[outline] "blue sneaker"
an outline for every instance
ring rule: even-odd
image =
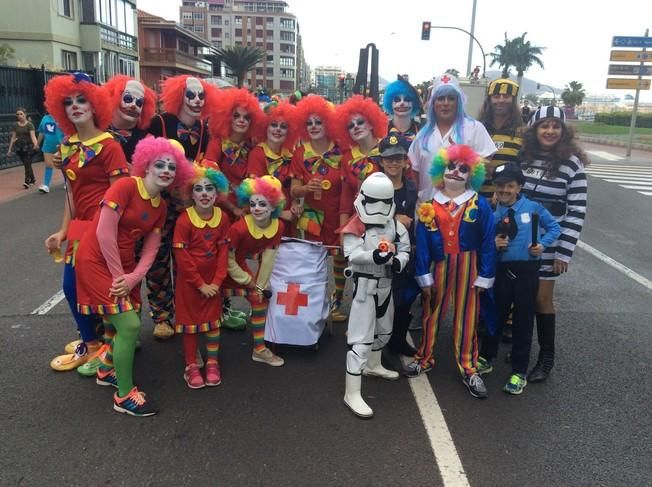
[[[114,395],[114,402],[113,409],[118,412],[140,417],[145,417],[154,415],[158,412],[158,408],[154,405],[152,401],[147,399],[145,393],[138,391],[137,387],[134,387],[127,396],[120,398],[117,392]]]
[[[96,384],[103,386],[112,386],[117,389],[118,387],[117,379],[115,373],[114,367],[107,371],[104,371],[99,367],[96,374]]]
[[[476,370],[479,375],[487,374],[493,371],[494,360],[488,360],[480,356],[479,356],[477,361],[477,365]]]
[[[503,388],[504,392],[514,395],[518,395],[522,393],[527,384],[526,378],[524,374],[512,374],[507,382]]]

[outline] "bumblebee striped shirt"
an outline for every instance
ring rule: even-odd
[[[549,210],[561,228],[561,235],[553,246],[546,248],[542,256],[540,277],[544,279],[553,279],[557,276],[552,271],[553,260],[557,259],[567,263],[570,262],[584,223],[587,205],[587,180],[583,164],[574,155],[568,160],[563,162],[560,166],[556,177],[549,177],[547,173],[548,163],[541,160],[536,160],[530,163],[523,163],[522,167],[526,181],[522,191],[530,199],[540,203]]]
[[[518,162],[518,155],[523,143],[522,138],[518,134],[514,136],[514,130],[505,130],[487,129],[491,130],[490,135],[496,146],[497,150],[490,161],[485,161],[486,175],[485,180],[479,191],[481,195],[491,199],[495,190],[495,186],[492,181],[493,173],[493,169],[497,166],[509,162]]]

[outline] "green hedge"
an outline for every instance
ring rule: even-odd
[[[597,113],[595,117],[595,122],[608,125],[629,126],[631,122],[632,111],[627,112]],[[637,127],[652,128],[652,113],[639,113],[637,116],[636,125]]]

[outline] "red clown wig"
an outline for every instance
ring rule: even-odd
[[[105,130],[110,124],[112,117],[112,107],[106,103],[107,93],[104,88],[94,84],[86,74],[79,73],[56,76],[49,81],[45,87],[45,107],[55,120],[66,136],[70,136],[78,132],[75,126],[69,119],[65,111],[64,101],[77,93],[83,95],[89,102],[92,108],[96,127],[101,130]]]
[[[261,125],[265,133],[261,135],[261,140],[266,139],[266,131],[271,123],[275,121],[287,123],[288,127],[287,137],[283,145],[284,148],[291,150],[295,147],[299,134],[296,118],[296,107],[287,101],[276,103],[273,102],[265,108],[265,119]]]
[[[149,166],[157,160],[165,156],[171,156],[176,163],[176,174],[171,188],[184,188],[196,176],[192,165],[186,158],[182,146],[176,141],[167,139],[163,137],[158,137],[148,136],[141,140],[136,146],[132,159],[132,167],[130,171],[131,175],[140,177],[144,177]]]
[[[308,118],[312,115],[319,117],[324,124],[327,139],[331,140],[336,139],[337,132],[335,118],[335,111],[333,105],[324,98],[317,95],[310,95],[301,99],[296,106],[297,110],[296,121],[299,126],[299,134],[302,140],[306,141],[310,140],[306,125]]]
[[[146,130],[149,126],[152,118],[156,110],[156,95],[154,91],[147,87],[141,82],[134,78],[123,75],[116,75],[107,82],[104,86],[108,92],[114,112],[120,106],[122,99],[122,95],[126,87],[127,82],[132,80],[137,81],[144,87],[144,102],[137,126],[142,130]]]
[[[205,100],[201,115],[203,117],[208,113],[207,109],[215,97],[215,93],[216,89],[211,85],[200,79],[189,75],[177,75],[179,76],[170,77],[163,81],[160,99],[162,103],[164,111],[175,115],[179,113],[184,102],[184,98],[186,89],[186,83],[187,79],[193,77],[199,80],[204,90],[205,96]]]
[[[232,116],[235,109],[240,107],[249,113],[251,117],[249,129],[246,135],[247,138],[261,138],[260,130],[263,124],[264,114],[259,104],[258,99],[245,88],[233,88],[220,91],[219,101],[213,100],[208,109],[209,116],[209,128],[211,137],[216,137],[223,140],[230,136],[232,128]]]
[[[374,138],[383,138],[387,134],[388,124],[388,119],[386,115],[376,103],[371,98],[365,98],[361,95],[354,95],[343,104],[338,106],[336,110],[337,124],[337,130],[339,134],[338,141],[342,147],[348,148],[356,144],[350,136],[347,126],[350,122],[353,116],[359,114],[370,124]]]

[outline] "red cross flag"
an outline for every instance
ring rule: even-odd
[[[273,343],[306,346],[316,345],[323,331],[328,314],[328,300],[327,296],[328,280],[327,253],[321,244],[295,239],[284,239],[279,247],[270,281],[270,286],[272,293],[268,310],[265,333],[265,340]]]

